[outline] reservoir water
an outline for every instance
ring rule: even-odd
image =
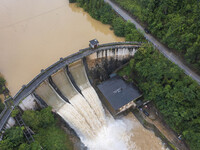
[[[69,4],[68,0],[1,0],[0,3],[0,71],[4,76],[8,83],[8,87],[13,95],[20,89],[23,84],[26,84],[39,73],[42,68],[44,69],[55,62],[61,57],[65,57],[72,53],[76,52],[80,49],[88,47],[89,41],[94,38],[98,39],[100,43],[105,43],[117,41],[122,41],[125,39],[116,37],[110,29],[110,26],[102,24],[99,22],[93,19],[85,12],[81,8],[77,8],[74,4]]]

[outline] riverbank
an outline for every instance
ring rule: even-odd
[[[150,100],[154,102],[157,109],[161,112],[162,116],[161,118],[168,124],[168,126],[178,134],[182,136],[182,139],[186,141],[187,144],[195,150],[198,145],[198,136],[199,132],[196,132],[199,124],[195,121],[200,119],[198,114],[199,110],[198,105],[193,104],[199,102],[199,98],[198,93],[200,88],[198,84],[184,74],[178,67],[171,63],[160,54],[153,48],[146,45],[145,47],[141,47],[127,66],[120,70],[119,75],[126,77],[130,81],[134,81],[143,93],[144,102]],[[190,113],[192,111],[198,112],[196,114]],[[182,115],[186,113],[188,115]],[[189,93],[185,91],[190,91]],[[190,121],[187,119],[190,118]],[[189,102],[192,101],[192,103]]]
[[[132,112],[144,127],[150,130],[154,131],[155,135],[159,137],[165,144],[166,142],[167,147],[174,150],[189,150],[183,139],[182,141],[177,134],[165,123],[162,116],[156,108],[152,102],[151,102],[143,106],[139,108],[141,109],[137,109],[131,110]],[[147,116],[142,112],[145,111],[148,113],[148,116]]]
[[[5,106],[4,103],[4,102],[7,97],[9,97],[9,91],[6,86],[6,81],[1,73],[0,74],[0,114],[3,110]]]

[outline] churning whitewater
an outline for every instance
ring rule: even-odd
[[[146,147],[141,149],[141,145],[145,145],[145,143],[138,143],[137,138],[141,138],[141,135],[137,136],[137,130],[142,130],[136,127],[134,121],[128,118],[124,118],[115,120],[109,113],[105,113],[104,109],[98,96],[96,92],[90,83],[87,77],[84,66],[81,61],[79,61],[68,66],[68,69],[62,69],[52,75],[51,77],[53,85],[48,82],[47,80],[41,84],[35,91],[35,94],[45,101],[47,105],[51,106],[56,113],[58,114],[73,128],[84,144],[89,150],[139,150],[146,149]],[[147,149],[163,149],[161,141],[160,145],[152,146],[154,144],[150,144],[152,148],[148,146]],[[147,133],[148,139],[152,138],[152,134]],[[62,97],[56,91],[58,88],[62,94]],[[67,98],[65,100],[61,97]]]
[[[134,143],[131,144],[128,142],[131,136],[129,134],[132,127],[128,124],[127,120],[115,120],[110,116],[106,116],[104,110],[97,94],[89,82],[82,62],[78,62],[73,64],[69,66],[69,70],[76,85],[81,89],[81,94],[76,90],[71,81],[65,70],[61,70],[53,75],[52,76],[52,80],[62,93],[69,101],[69,103],[65,101],[57,94],[52,86],[47,81],[43,83],[35,90],[35,94],[39,96],[59,114],[76,132],[79,136],[82,142],[87,146],[89,150],[128,150],[134,148]]]

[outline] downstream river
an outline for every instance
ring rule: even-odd
[[[23,84],[26,84],[39,73],[41,69],[44,69],[55,62],[61,57],[65,57],[72,53],[76,52],[80,49],[88,47],[89,40],[96,38],[98,39],[100,43],[105,43],[124,40],[124,38],[119,38],[115,36],[109,25],[105,25],[97,21],[92,18],[80,8],[77,8],[75,4],[71,4],[66,0],[1,0],[0,3],[0,71],[7,81],[11,94],[13,97]]]

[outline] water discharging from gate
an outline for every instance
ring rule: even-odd
[[[47,104],[48,105],[52,107],[63,119],[69,123],[77,133],[80,136],[82,136],[89,139],[94,138],[94,134],[91,129],[91,128],[83,116],[79,113],[77,111],[72,105],[66,102],[59,97],[53,90],[47,82],[43,82],[35,91],[35,93],[41,97]]]
[[[80,61],[70,65],[69,70],[73,78],[70,78],[68,76],[65,70],[63,69],[52,75],[52,79],[55,84],[64,96],[68,99],[70,103],[65,101],[56,93],[51,85],[47,82],[42,83],[34,92],[41,97],[48,105],[52,106],[55,111],[74,129],[79,136],[82,142],[87,146],[89,150],[139,150],[139,149],[143,150],[143,148],[138,148],[133,141],[139,137],[134,137],[132,122],[128,119],[124,118],[119,120],[115,120],[110,116],[105,116],[104,110],[97,94],[89,82],[83,65]],[[73,79],[81,91],[81,95],[77,90],[72,83],[70,79]],[[149,149],[162,149],[162,145],[159,147],[153,147]]]

